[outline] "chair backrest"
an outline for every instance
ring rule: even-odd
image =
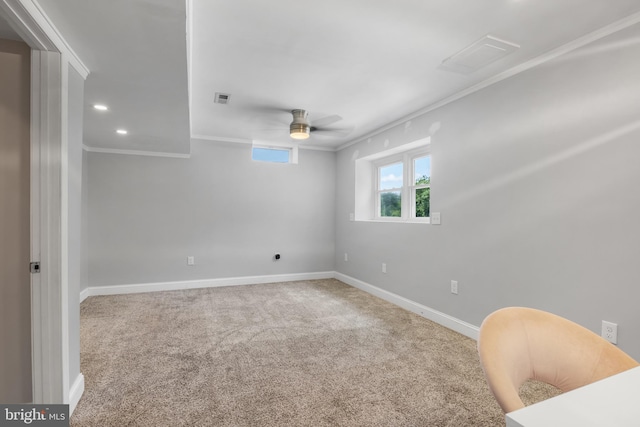
[[[553,314],[535,309],[518,307],[511,307],[498,310],[488,316],[481,325],[478,343],[479,356],[489,387],[505,413],[525,407],[519,395],[520,386],[528,379],[533,379],[550,384],[565,392],[591,383],[639,365],[636,361],[615,346],[591,331],[573,322]]]

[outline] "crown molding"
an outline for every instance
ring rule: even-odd
[[[324,151],[327,152],[335,152],[337,151],[336,147],[329,147],[317,145],[305,145],[299,144],[298,147],[302,150]]]
[[[30,47],[37,50],[54,51],[59,52],[74,68],[85,80],[91,71],[88,68],[62,36],[58,30],[36,1],[32,0],[0,0],[0,8],[6,12],[6,18],[10,25]]]
[[[262,140],[256,140],[240,138],[219,137],[203,135],[192,135],[191,138],[198,140],[220,142],[227,142],[231,143],[248,144],[252,145],[256,144],[264,146],[265,145],[281,146],[290,147],[295,144],[284,143]],[[307,150],[324,151],[335,152],[336,148],[332,147],[328,147],[303,143],[298,143],[297,145],[298,149]]]
[[[375,130],[361,137],[337,147],[337,151],[339,151],[366,140],[415,118],[442,107],[448,104],[509,78],[584,46],[636,24],[640,22],[640,12],[637,12],[558,47],[516,66],[482,81],[452,95],[442,99],[398,120],[394,121]]]
[[[154,157],[174,158],[187,159],[191,157],[191,154],[190,154],[159,152],[136,150],[112,149],[106,148],[90,147],[83,144],[83,150],[87,152],[110,154],[129,155],[145,156]]]
[[[253,140],[245,138],[241,138],[221,137],[205,135],[196,135],[192,134],[191,139],[203,140],[208,141],[225,142],[245,144],[253,144]]]

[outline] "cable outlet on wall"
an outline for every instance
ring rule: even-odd
[[[191,266],[195,265],[195,261],[194,256],[188,256],[187,259],[187,265]]]
[[[606,321],[602,321],[602,337],[613,344],[617,344],[617,324],[610,322]]]
[[[451,293],[457,295],[458,293],[458,281],[454,280],[451,280],[451,285],[450,283],[451,289]]]

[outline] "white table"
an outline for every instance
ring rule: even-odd
[[[526,407],[506,414],[506,427],[551,427],[555,426],[570,427],[640,427],[640,366],[630,370]]]

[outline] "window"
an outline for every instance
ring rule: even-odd
[[[430,157],[425,150],[417,150],[388,158],[384,158],[376,162],[377,187],[376,192],[376,216],[381,219],[394,218],[417,220],[429,218],[430,190]]]
[[[428,154],[423,156],[415,157],[413,159],[413,182],[411,186],[412,216],[416,218],[428,218],[430,213],[430,189],[431,167],[431,158]]]
[[[382,166],[378,168],[378,191],[377,200],[379,208],[377,213],[381,217],[402,217],[402,203],[403,171],[403,163],[399,162],[388,165]]]
[[[254,145],[252,148],[252,160],[259,161],[277,163],[297,163],[297,147],[264,146]]]
[[[429,222],[430,212],[431,158],[428,148],[429,139],[418,141],[380,153],[356,160],[356,195],[355,220],[374,221]]]

